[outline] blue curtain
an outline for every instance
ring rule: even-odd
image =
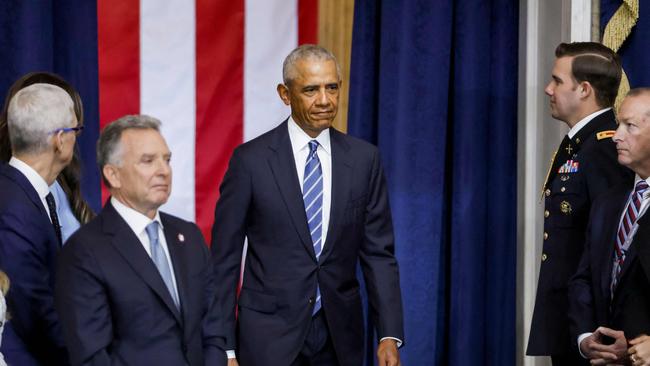
[[[379,145],[387,177],[396,234],[396,253],[400,266],[405,318],[406,344],[400,354],[405,365],[515,365],[516,267],[517,133],[518,1],[484,0],[356,0],[355,7],[350,90],[349,133]]]
[[[650,50],[648,47],[648,39],[650,39],[650,3],[643,0],[639,0],[639,17],[636,24],[618,52],[622,59],[623,67],[627,75],[631,88],[640,87],[646,87],[650,86],[650,70],[647,68],[650,63]],[[604,31],[605,27],[614,13],[623,4],[623,0],[601,0],[601,35]]]
[[[95,162],[95,145],[99,132],[99,126],[97,58],[97,15],[96,1],[57,0],[19,1],[0,1],[0,54],[2,58],[0,70],[0,100],[4,101],[4,93],[14,81],[27,72],[38,71],[49,71],[60,75],[74,86],[80,94],[84,104],[85,130],[77,142],[82,158],[82,190],[91,207],[97,212],[101,205],[100,177]]]

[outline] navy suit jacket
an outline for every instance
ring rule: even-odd
[[[632,188],[631,184],[616,187],[604,194],[594,203],[588,228],[586,246],[577,272],[569,284],[569,317],[571,321],[571,331],[574,342],[580,334],[594,331],[599,325],[618,330],[623,330],[627,339],[631,339],[642,334],[650,334],[650,212],[646,212],[638,221],[639,227],[634,237],[622,269],[620,280],[612,297],[610,287],[614,250],[619,221]]]
[[[261,365],[289,365],[294,361],[302,347],[309,326],[318,283],[330,334],[341,365],[361,365],[363,357],[364,323],[356,269],[359,262],[366,281],[371,311],[378,337],[390,336],[404,339],[398,267],[394,254],[394,236],[386,186],[376,147],[331,128],[332,178],[331,212],[328,233],[320,259],[316,259],[310,235],[286,121],[278,127],[236,149],[220,189],[221,195],[216,207],[212,238],[212,250],[218,283],[217,298],[220,310],[225,316],[227,335],[227,348],[236,349],[241,366]],[[249,240],[243,282],[238,302],[236,295],[245,236]],[[237,323],[235,315],[236,304],[239,310]]]
[[[54,300],[54,292],[56,259],[60,246],[48,214],[35,189],[21,172],[6,163],[0,163],[0,268],[6,272],[11,282],[11,287],[7,296],[8,311],[11,317],[4,334],[1,350],[8,364],[24,366],[41,365],[68,365],[67,358],[58,317],[55,311]]]
[[[171,366],[185,365],[196,366],[207,364],[225,365],[226,357],[222,347],[224,337],[219,335],[218,320],[214,311],[211,258],[201,233],[196,225],[160,212],[160,216],[172,262],[180,300],[180,312],[176,307],[155,265],[132,230],[109,202],[95,219],[78,230],[67,242],[61,253],[58,265],[59,275],[56,287],[56,300],[72,365],[142,365]]]

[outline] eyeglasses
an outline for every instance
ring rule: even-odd
[[[76,136],[79,136],[84,128],[84,126],[79,126],[77,127],[59,128],[54,130],[49,133],[51,134],[55,134],[59,132],[65,132],[63,133],[70,132],[75,132]]]

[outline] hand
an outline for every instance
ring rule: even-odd
[[[626,340],[623,332],[604,327],[599,327],[593,334],[583,340],[580,345],[580,350],[585,356],[591,360],[590,363],[593,365],[623,364],[627,358],[627,340]],[[604,335],[614,339],[614,343],[610,345],[606,345],[602,344],[602,339]]]
[[[646,335],[642,335],[634,339],[629,342],[632,347],[629,348],[628,351],[632,365],[641,366],[650,365],[650,337]]]
[[[239,366],[236,358],[229,358],[228,361],[227,366]]]
[[[380,366],[401,366],[399,355],[397,347],[397,342],[392,339],[383,339],[379,344],[377,352],[378,364]]]

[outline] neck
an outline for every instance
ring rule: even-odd
[[[121,204],[134,210],[144,215],[150,219],[154,220],[158,208],[141,207],[121,193],[119,190],[109,190],[112,197],[118,200]]]
[[[28,165],[38,173],[46,182],[49,185],[53,184],[64,166],[56,162],[52,154],[43,153],[41,154],[18,154],[14,156]]]
[[[590,106],[584,106],[586,107],[579,111],[576,116],[569,121],[566,121],[570,128],[573,128],[575,125],[586,117],[598,111],[605,109],[607,107],[601,107],[597,105],[593,104],[588,105]]]

